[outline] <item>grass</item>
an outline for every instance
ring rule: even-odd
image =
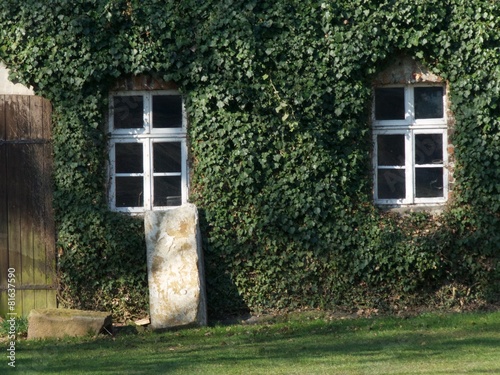
[[[444,314],[427,314],[412,318],[381,317],[353,319],[332,319],[325,314],[291,316],[249,325],[218,326],[161,333],[120,334],[115,337],[108,336],[39,341],[20,340],[16,347],[16,369],[8,368],[6,358],[0,363],[1,373],[32,374],[228,374],[455,374],[500,374],[500,312],[488,313]]]

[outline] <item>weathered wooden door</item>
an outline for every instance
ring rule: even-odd
[[[25,316],[34,308],[56,307],[55,242],[55,233],[52,206],[52,185],[51,180],[52,172],[51,115],[51,104],[41,97],[18,95],[0,95],[0,315],[4,316],[9,312]]]

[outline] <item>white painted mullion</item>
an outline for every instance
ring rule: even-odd
[[[410,131],[405,132],[405,184],[406,194],[405,203],[409,204],[414,203],[415,180],[414,161],[415,161],[414,154],[414,140],[413,133],[410,129]]]
[[[143,140],[144,154],[144,210],[153,210],[153,193],[154,187],[153,178],[154,178],[152,169],[153,161],[153,152],[152,139],[148,136],[151,134],[152,124],[152,94],[148,92],[143,95],[144,105],[144,125],[145,133],[149,135]]]
[[[181,186],[182,204],[186,204],[187,203],[188,191],[188,186],[189,186],[187,166],[188,165],[187,160],[187,149],[186,140],[184,139],[182,140],[181,141]]]
[[[448,195],[448,179],[449,175],[448,164],[448,139],[447,132],[448,131],[444,130],[442,135],[443,139],[443,151],[442,149],[443,155],[443,199],[447,201]]]
[[[152,123],[152,101],[151,94],[147,93],[143,95],[143,101],[144,105],[143,112],[143,116],[144,130],[146,134],[150,134],[151,133]]]
[[[153,192],[152,173],[152,143],[151,139],[144,139],[142,143],[144,155],[143,160],[144,176],[143,180],[144,188],[144,206],[145,210],[151,210],[153,200],[152,196]]]
[[[405,118],[410,126],[414,123],[415,117],[414,98],[414,94],[413,87],[409,86],[405,86],[405,107],[406,111]]]
[[[115,147],[116,143],[111,140],[111,144],[109,152],[109,161],[110,165],[109,172],[110,189],[109,193],[110,197],[109,201],[110,207],[114,211],[116,208],[116,156]]]
[[[378,155],[378,145],[377,138],[378,134],[376,131],[373,136],[374,149],[373,158],[372,163],[373,161],[374,176],[373,187],[374,185],[374,190],[373,192],[375,201],[379,201],[378,192],[378,161],[377,163]]]
[[[144,169],[145,173],[144,182],[145,206],[145,210],[153,210],[153,189],[154,189],[152,165],[153,165],[153,151],[152,140],[149,136],[148,138],[144,140],[144,153],[145,151],[144,160]],[[152,96],[150,92],[149,92],[144,95],[144,124],[145,132],[149,135],[151,134],[152,124]]]
[[[405,151],[406,173],[405,172],[406,180],[406,203],[411,204],[415,203],[415,193],[416,189],[415,180],[415,153],[414,134],[413,130],[409,129],[405,136],[405,144],[408,148]],[[410,128],[415,122],[414,91],[412,86],[406,86],[405,91],[405,102],[408,107],[407,115]]]

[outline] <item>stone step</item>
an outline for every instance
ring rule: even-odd
[[[89,335],[94,336],[98,334],[105,329],[111,332],[112,328],[112,319],[111,314],[104,312],[100,312],[69,309],[36,309],[31,311],[28,317],[28,339],[59,338],[67,336],[85,336]]]

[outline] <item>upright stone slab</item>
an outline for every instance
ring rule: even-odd
[[[147,261],[150,304],[151,329],[160,329],[192,325],[207,325],[203,261],[197,211],[196,207],[190,203],[176,208],[165,211],[148,211],[145,216],[145,226],[147,249]]]

